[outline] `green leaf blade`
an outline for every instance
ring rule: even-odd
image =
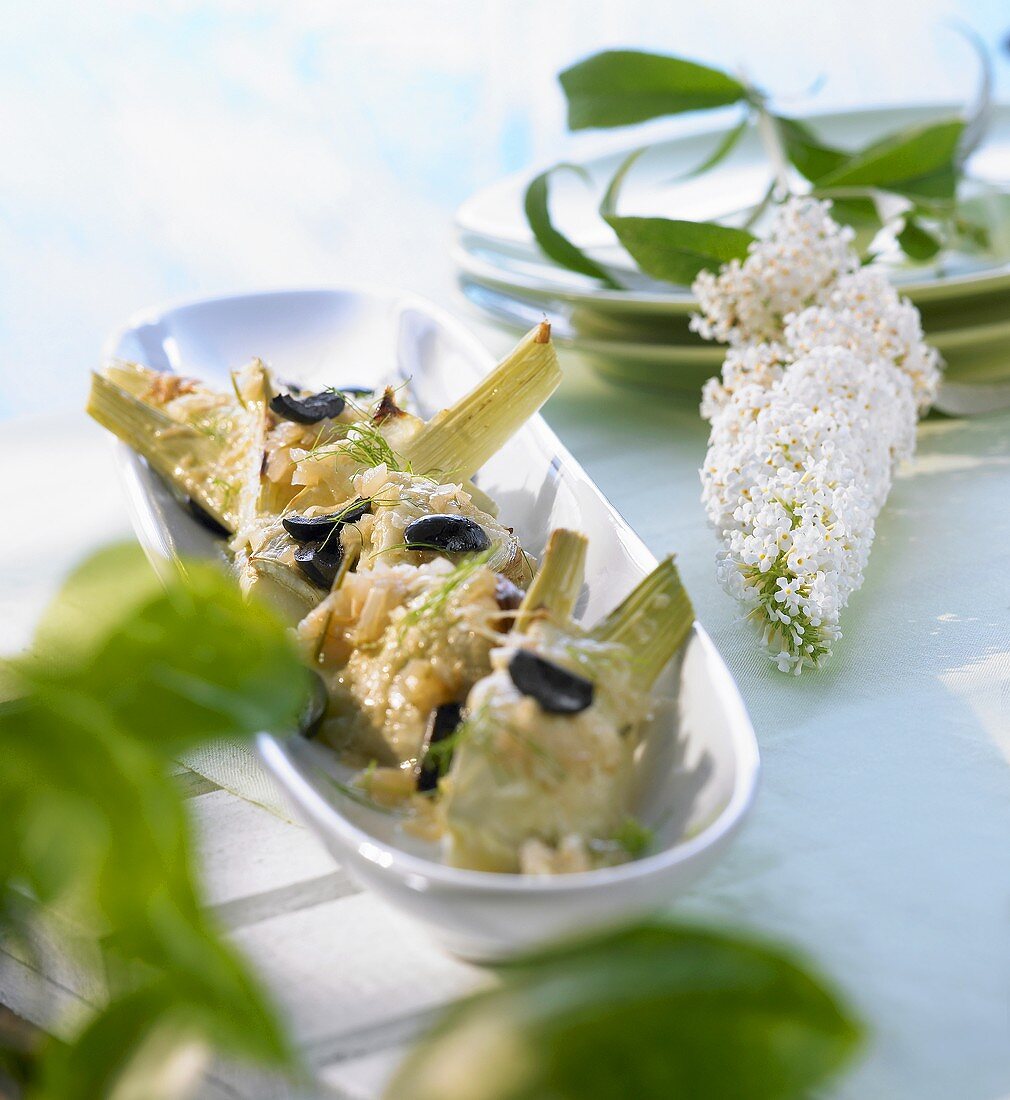
[[[160,586],[138,547],[125,545],[102,550],[72,575],[43,620],[31,658],[11,666],[30,682],[41,685],[51,700],[100,701],[107,719],[129,733],[155,730],[163,748],[171,753],[216,737],[248,737],[261,730],[289,731],[307,694],[308,675],[273,612],[257,602],[246,602],[231,578],[219,567],[202,562],[188,562],[182,577]]]
[[[924,228],[916,219],[908,218],[904,227],[897,235],[898,242],[905,253],[910,259],[920,262],[926,262],[938,254],[942,246],[941,241],[933,234]]]
[[[607,220],[623,245],[644,273],[661,280],[688,287],[701,270],[713,270],[733,259],[744,259],[755,237],[746,230],[707,222],[693,222],[651,217],[626,217],[610,216]]]
[[[503,968],[502,987],[459,1004],[406,1062],[387,1093],[401,1100],[499,1100],[548,1095],[597,1100],[613,1096],[774,1100],[812,1094],[854,1056],[863,1031],[847,1006],[820,978],[784,952],[741,936],[669,925],[650,924],[541,953]],[[480,1087],[454,1087],[455,1082],[480,1082]]]
[[[842,150],[824,143],[808,125],[797,119],[792,119],[779,116],[775,120],[785,143],[787,156],[795,168],[808,180],[815,183],[827,175],[840,169],[849,159],[849,154]]]
[[[853,155],[847,162],[818,179],[818,185],[824,188],[862,186],[871,186],[904,192],[907,186],[939,186],[942,191],[948,192],[955,175],[953,168],[965,122],[959,119],[951,119],[914,126],[876,141]]]
[[[568,101],[568,126],[573,130],[622,126],[669,115],[730,105],[746,98],[748,93],[743,84],[722,71],[681,58],[633,50],[617,50],[598,53],[560,73],[559,80]]]
[[[152,1097],[161,1095],[147,1078],[189,1044],[281,1066],[291,1066],[295,1055],[263,987],[203,909],[196,879],[191,827],[181,792],[169,777],[170,765],[181,749],[212,737],[247,737],[262,728],[289,729],[307,689],[307,676],[281,623],[265,608],[245,604],[228,574],[205,563],[191,563],[159,584],[138,547],[115,546],[83,563],[54,601],[28,655],[6,664],[5,688],[12,697],[0,704],[0,800],[7,811],[0,818],[0,930],[21,931],[42,904],[56,907],[82,929],[101,936],[112,1000],[67,1044],[44,1055],[42,1097],[65,1100],[110,1094],[136,1068]],[[25,883],[34,889],[34,899],[21,894]]]
[[[524,197],[524,211],[536,242],[545,255],[567,269],[585,275],[598,279],[608,288],[620,290],[620,285],[599,265],[556,228],[551,217],[549,205],[551,174],[560,169],[569,169],[584,175],[584,170],[575,165],[559,164],[539,174],[528,184]]]
[[[669,182],[684,182],[704,174],[718,166],[734,149],[747,130],[750,118],[746,115],[734,126],[724,133],[719,142],[710,154],[698,165],[675,177]]]

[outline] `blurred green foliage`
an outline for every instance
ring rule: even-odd
[[[502,986],[457,1004],[403,1064],[387,1093],[388,1100],[612,1100],[785,1100],[809,1096],[843,1066],[858,1048],[862,1030],[849,1009],[816,976],[784,952],[739,935],[661,923],[652,923],[532,955],[502,969]]]
[[[0,706],[0,803],[0,919],[5,933],[31,941],[32,922],[42,908],[101,935],[111,1000],[71,1043],[50,1043],[35,1067],[29,1095],[55,1100],[88,1100],[116,1094],[143,1064],[149,1099],[178,1095],[181,1079],[203,1068],[204,1052],[217,1051],[285,1066],[292,1062],[290,1046],[258,983],[202,907],[194,881],[191,831],[180,794],[168,776],[178,754],[207,739],[249,737],[261,729],[290,729],[307,693],[307,678],[280,623],[265,608],[245,603],[231,579],[220,568],[192,563],[162,586],[137,547],[121,545],[97,553],[72,574],[41,623],[31,652],[3,665],[4,702]]]

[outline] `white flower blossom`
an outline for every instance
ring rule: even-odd
[[[702,311],[691,319],[691,327],[705,338],[733,344],[781,340],[785,317],[819,301],[822,294],[844,274],[856,270],[859,261],[851,249],[852,229],[839,227],[829,216],[829,204],[814,199],[795,197],[780,206],[765,238],[752,243],[745,261],[734,260],[722,267],[718,275],[702,271],[692,285]]]
[[[784,341],[792,358],[798,358],[818,346],[839,346],[848,348],[866,360],[879,358],[905,371],[913,381],[918,409],[924,412],[934,401],[940,376],[938,353],[924,342],[919,312],[909,301],[902,299],[880,271],[864,269],[841,277],[823,296],[822,303],[785,318]]]
[[[797,673],[826,659],[840,634],[839,617],[852,593],[862,584],[878,514],[888,495],[895,466],[914,452],[916,416],[930,406],[939,378],[939,356],[924,342],[918,313],[877,271],[859,270],[849,233],[830,220],[827,204],[806,199],[788,201],[779,211],[768,240],[753,247],[745,263],[725,265],[718,276],[700,275],[694,287],[704,312],[695,328],[731,343],[720,378],[705,385],[701,413],[712,422],[709,449],[702,472],[703,502],[722,543],[716,571],[725,589],[746,606],[779,670]]]
[[[701,415],[707,420],[712,420],[733,393],[745,385],[753,384],[766,389],[781,378],[785,367],[794,358],[787,348],[777,343],[760,343],[729,348],[719,378],[713,377],[706,382],[702,392]]]

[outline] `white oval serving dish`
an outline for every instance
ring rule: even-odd
[[[405,836],[395,820],[338,793],[324,774],[344,775],[330,751],[302,739],[260,735],[259,755],[297,813],[362,884],[426,925],[452,951],[471,958],[498,958],[555,937],[632,919],[668,904],[717,859],[741,823],[753,799],[759,768],[758,750],[751,723],[730,674],[707,634],[697,623],[687,645],[657,686],[657,709],[642,746],[636,816],[656,832],[652,853],[623,866],[551,878],[484,873],[449,867],[439,861],[437,849]],[[415,403],[426,416],[462,394],[494,364],[487,352],[450,317],[422,300],[385,291],[338,289],[270,292],[204,300],[139,314],[108,342],[106,354],[169,370],[180,370],[226,387],[229,371],[258,354],[282,377],[310,384],[349,385],[410,378]],[[479,484],[497,500],[502,515],[535,554],[553,528],[567,525],[589,535],[587,581],[577,613],[590,623],[611,608],[655,563],[653,556],[565,449],[541,417],[534,418],[480,473]],[[220,544],[176,504],[166,487],[130,449],[120,445],[120,463],[138,539],[155,562],[176,555],[220,555]]]

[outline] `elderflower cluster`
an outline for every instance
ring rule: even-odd
[[[753,244],[745,261],[733,260],[723,266],[717,276],[703,270],[692,285],[702,311],[691,320],[691,327],[705,338],[735,344],[772,341],[780,337],[785,317],[819,301],[824,291],[834,285],[841,276],[858,269],[858,260],[851,247],[853,230],[839,227],[828,215],[830,204],[808,199],[792,199],[781,205],[765,239]]]
[[[877,271],[859,270],[849,231],[831,221],[828,204],[810,199],[791,199],[780,208],[768,239],[754,245],[745,261],[726,264],[718,275],[701,274],[694,287],[704,312],[692,322],[698,332],[730,343],[720,378],[706,384],[701,412],[713,425],[703,474],[703,501],[722,542],[717,571],[723,587],[746,606],[780,670],[797,673],[822,662],[839,636],[839,617],[851,594],[861,585],[877,516],[887,497],[895,464],[914,453],[916,417],[930,406],[939,380],[939,356],[924,343],[918,312]]]

